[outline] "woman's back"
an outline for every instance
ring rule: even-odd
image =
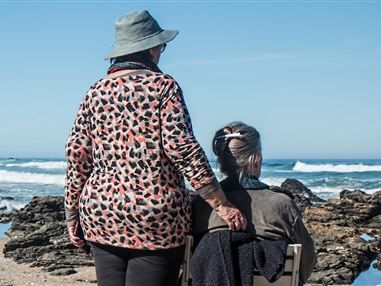
[[[255,231],[257,237],[261,239],[277,239],[281,238],[286,239],[290,242],[292,237],[291,231],[294,220],[301,214],[297,207],[290,197],[285,194],[272,191],[268,186],[255,179],[250,182],[246,182],[246,187],[240,185],[237,178],[229,177],[220,182],[220,183],[227,197],[235,205],[244,213],[248,220],[247,231]],[[212,209],[207,207],[198,197],[192,203],[192,210],[193,228],[195,235],[200,234],[220,228],[224,228],[226,225],[216,214]],[[208,217],[208,224],[202,223]]]
[[[189,209],[189,203],[183,192],[184,188],[183,177],[169,160],[164,148],[161,148],[161,124],[172,125],[167,116],[163,115],[161,108],[167,108],[162,103],[179,93],[180,89],[174,80],[167,75],[146,70],[127,71],[125,76],[110,79],[106,78],[99,81],[90,88],[87,99],[90,129],[92,142],[93,171],[81,197],[82,211],[88,214],[83,220],[85,232],[91,241],[99,241],[99,236],[116,246],[139,248],[167,248],[172,244],[180,245],[184,238],[175,232],[186,233],[189,229],[189,211],[179,211]],[[104,209],[109,210],[108,225],[98,221],[102,219]],[[105,228],[102,234],[98,232],[99,226]],[[158,221],[167,222],[163,232],[163,223],[159,225]],[[167,203],[176,201],[176,206],[172,207]],[[114,230],[123,230],[123,233],[112,232]],[[102,196],[106,196],[109,200],[102,200]],[[178,128],[173,124],[173,129]],[[144,231],[150,228],[150,232]]]
[[[272,240],[285,239],[290,243],[298,243],[302,244],[302,253],[300,275],[301,281],[305,282],[312,271],[316,260],[316,256],[314,250],[314,244],[303,223],[302,216],[298,207],[288,195],[270,190],[268,186],[257,180],[255,176],[249,175],[245,175],[238,181],[238,176],[234,177],[229,177],[220,182],[227,198],[244,213],[248,221],[247,231],[255,232],[257,239],[267,239]],[[226,223],[223,222],[212,209],[205,204],[200,198],[196,197],[192,202],[192,210],[193,232],[197,242],[206,232],[216,231],[227,228]]]

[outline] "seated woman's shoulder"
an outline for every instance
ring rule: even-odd
[[[290,191],[283,189],[279,188],[281,187],[275,186],[271,186],[270,185],[269,190],[275,193],[286,195],[288,197],[292,200],[294,200],[294,196]]]
[[[268,189],[264,190],[257,194],[261,196],[260,201],[266,200],[272,207],[280,208],[278,207],[287,207],[287,206],[292,208],[295,204],[294,200],[294,196],[289,192],[281,190],[279,187],[273,187],[273,186]],[[253,193],[254,197],[253,199],[255,200],[255,190]]]

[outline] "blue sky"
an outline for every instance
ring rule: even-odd
[[[1,86],[0,97],[0,157],[62,157],[65,143],[79,105],[88,87],[105,74],[109,62],[102,60],[114,41],[114,22],[116,18],[129,12],[148,9],[164,29],[180,29],[180,35],[169,44],[161,59],[160,66],[162,70],[174,76],[182,87],[192,118],[195,133],[208,155],[211,155],[211,138],[216,130],[231,121],[239,120],[255,126],[261,133],[265,158],[381,158],[381,35],[381,1],[243,1],[215,2],[201,1],[125,1],[113,2],[59,1],[0,1],[0,37]]]

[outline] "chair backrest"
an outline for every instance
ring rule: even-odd
[[[298,286],[299,282],[299,271],[301,255],[301,250],[302,244],[289,244],[287,250],[287,256],[286,263],[283,275],[276,281],[272,283],[268,282],[256,269],[254,272],[254,285],[257,286]]]
[[[259,271],[254,270],[254,286],[298,286],[299,280],[299,272],[301,253],[301,244],[289,244],[287,250],[287,258],[284,272],[282,276],[276,281],[272,283],[268,282],[264,277],[260,275]],[[193,243],[193,236],[188,235],[186,240],[185,251],[185,255],[183,264],[182,269],[182,277],[181,286],[187,286],[191,285],[191,275],[189,266],[192,254],[191,250]]]

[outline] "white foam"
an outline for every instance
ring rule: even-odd
[[[343,186],[337,187],[328,187],[320,186],[318,187],[309,187],[313,193],[331,193],[336,195],[340,193],[341,191],[345,189],[351,191],[361,189],[359,190],[363,191],[368,194],[371,194],[377,191],[381,191],[381,189],[380,188],[372,189],[356,188]]]
[[[33,162],[19,163],[10,163],[6,164],[6,167],[33,167],[43,169],[66,169],[67,165],[67,163],[63,161],[53,161],[43,162],[31,161]]]
[[[341,173],[360,172],[381,172],[381,165],[375,165],[353,164],[335,164],[337,165],[331,164],[309,164],[298,161],[296,161],[294,168],[293,166],[293,171],[304,172],[337,172]]]
[[[343,187],[330,187],[320,186],[318,187],[309,187],[309,188],[312,192],[316,194],[323,193],[327,193],[335,195],[338,195],[343,189],[354,190],[352,189],[351,189]]]
[[[11,201],[5,200],[0,200],[0,207],[1,211],[0,212],[6,213],[10,213],[20,209],[26,205],[23,203],[19,203]]]
[[[63,186],[64,184],[64,175],[55,175],[41,174],[26,172],[16,172],[12,171],[0,170],[0,182],[17,183],[24,183],[41,184],[58,185]]]
[[[283,178],[260,178],[260,182],[261,181],[266,184],[270,186],[276,186],[280,187],[280,185],[287,179]]]

